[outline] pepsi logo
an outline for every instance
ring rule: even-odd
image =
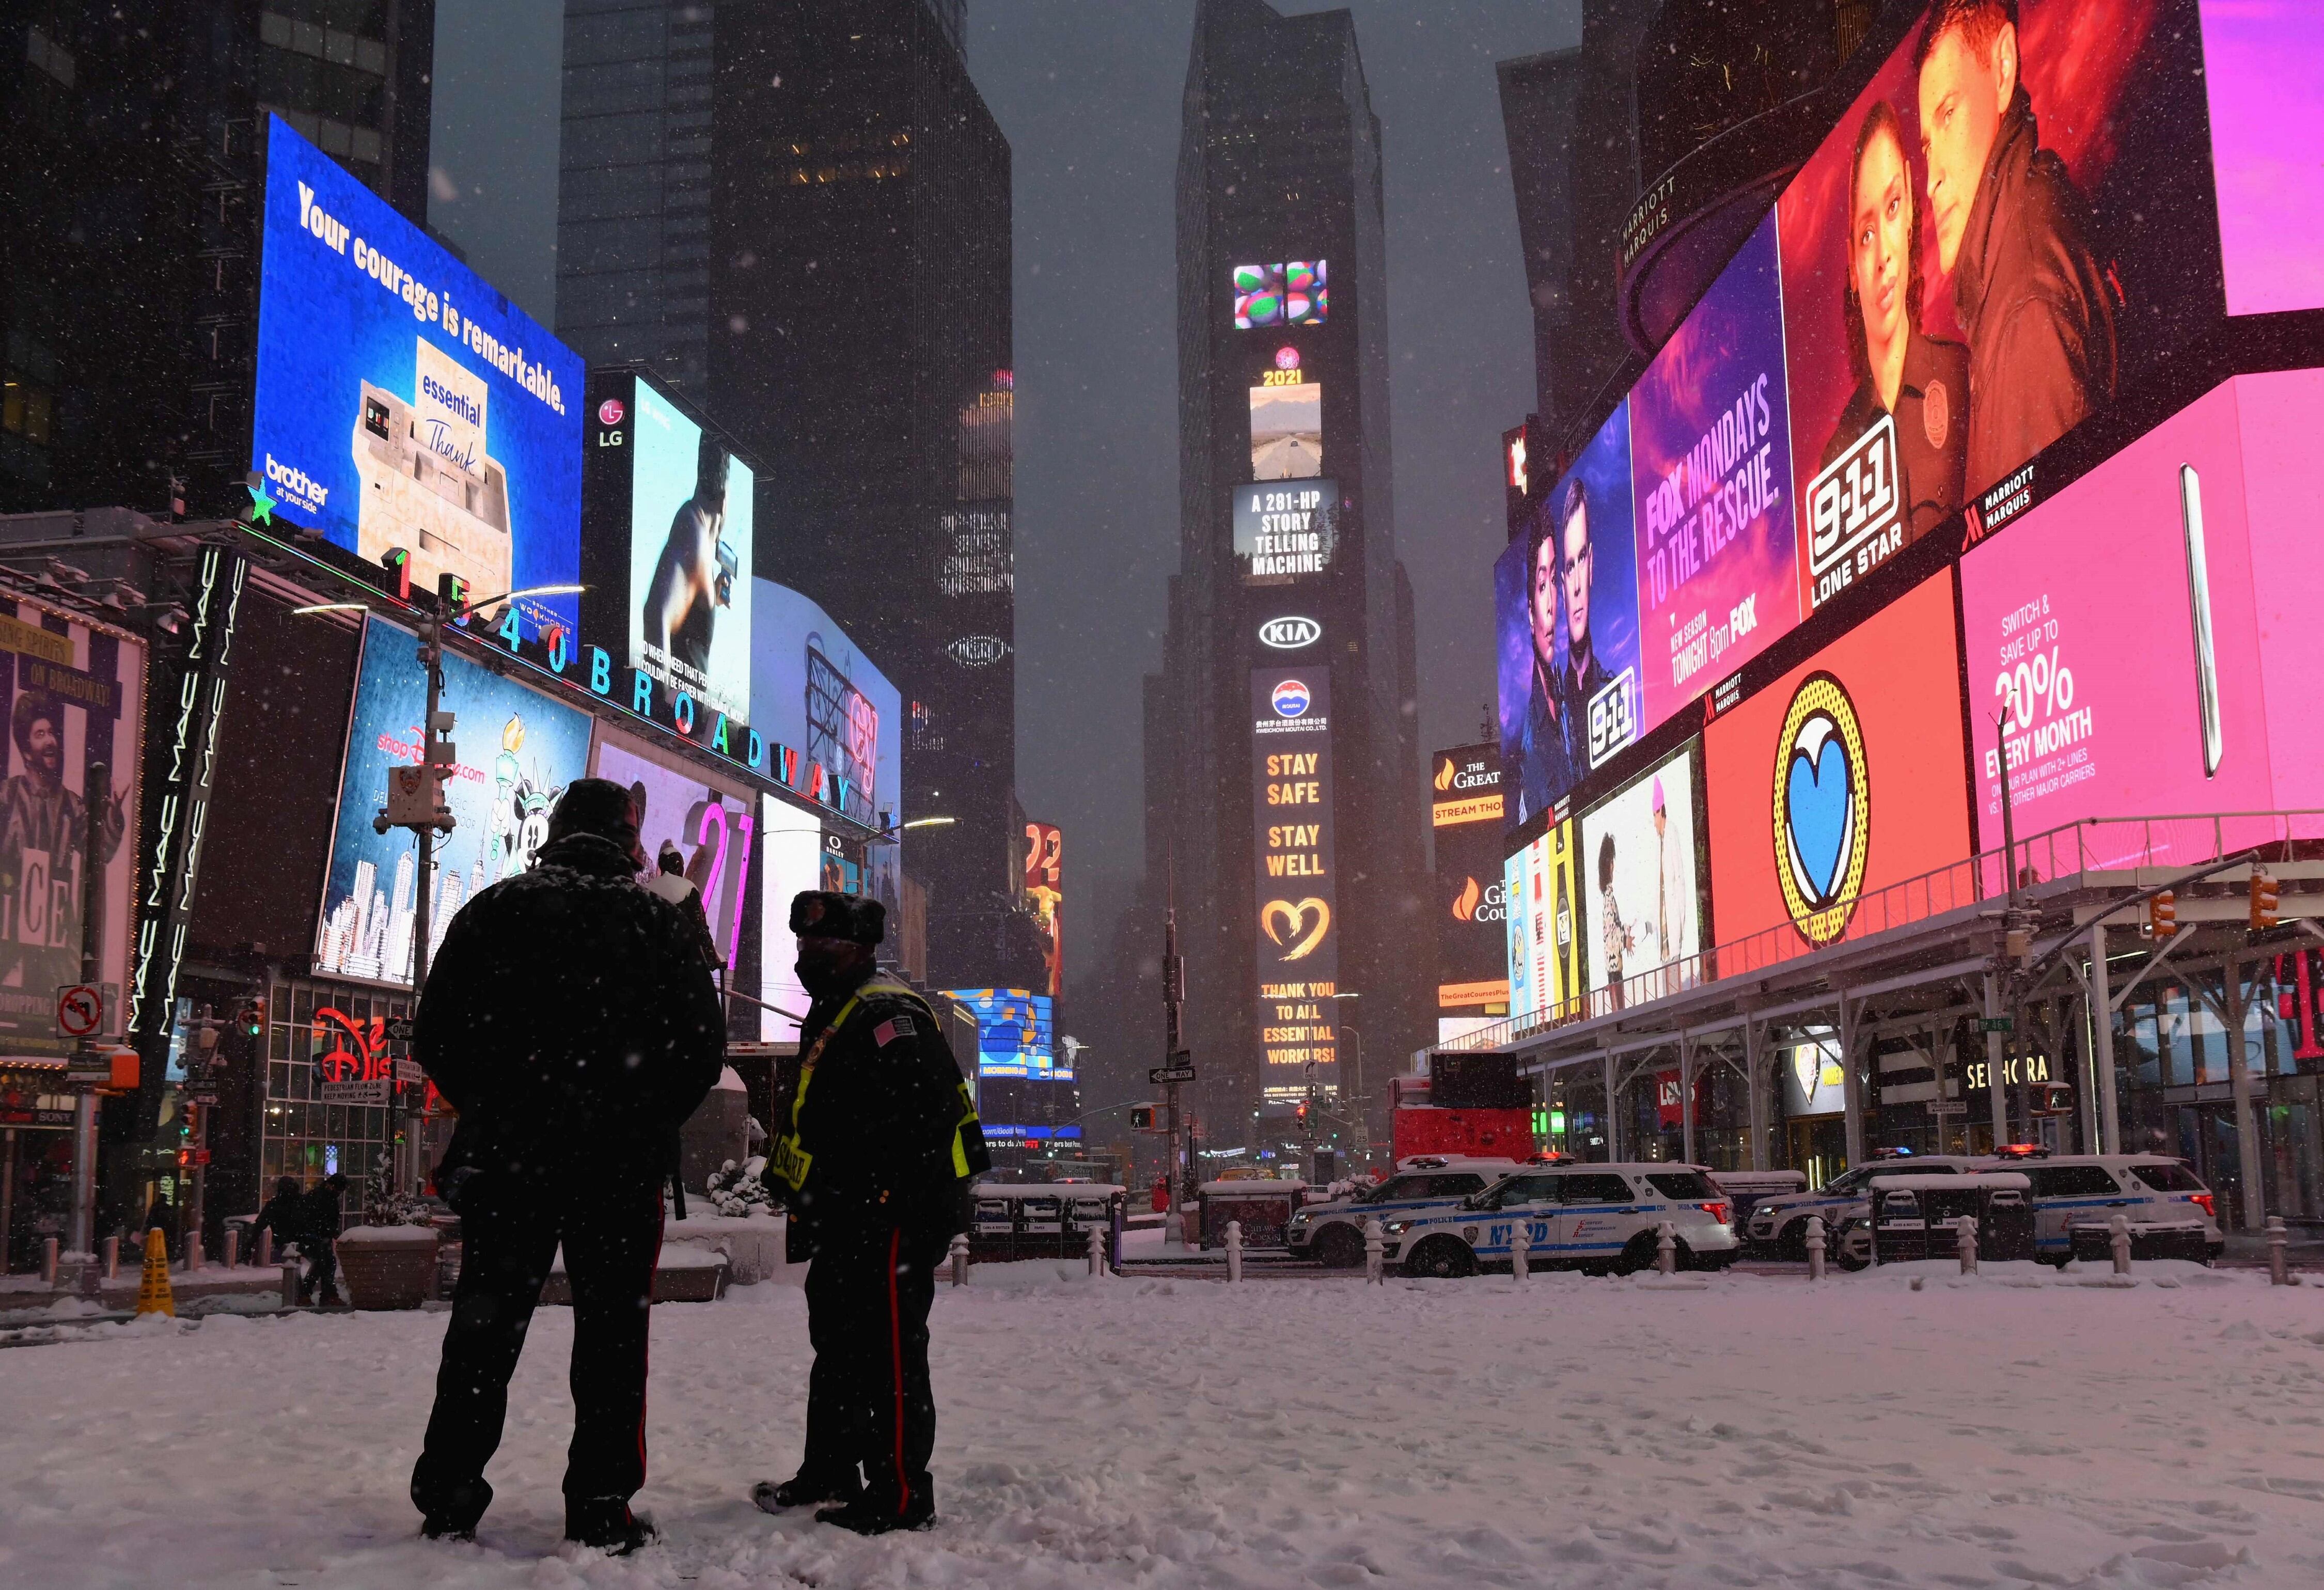
[[[1302,682],[1296,679],[1286,679],[1277,685],[1272,693],[1271,703],[1278,717],[1288,719],[1299,717],[1306,712],[1311,703],[1311,694],[1308,687]]]
[[[1323,630],[1319,621],[1302,616],[1282,616],[1267,620],[1259,628],[1258,636],[1262,644],[1271,648],[1287,650],[1303,648],[1322,639]]]

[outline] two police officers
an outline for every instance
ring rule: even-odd
[[[928,1468],[936,1419],[927,1353],[936,1273],[954,1235],[965,1229],[969,1178],[991,1167],[968,1089],[931,1006],[906,985],[877,970],[874,951],[884,935],[885,910],[876,899],[807,891],[793,899],[788,925],[798,940],[797,974],[811,999],[786,1125],[769,1163],[788,1206],[788,1259],[811,1263],[806,1286],[814,1361],[809,1381],[805,1457],[793,1478],[755,1485],[752,1499],[766,1512],[830,1502],[816,1517],[866,1535],[926,1526],[935,1511]]]

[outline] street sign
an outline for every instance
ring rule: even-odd
[[[56,991],[56,1030],[62,1036],[77,1039],[90,1037],[101,1030],[104,1023],[106,1002],[102,985],[84,984],[60,985]]]
[[[392,1084],[384,1079],[366,1081],[320,1082],[318,1087],[319,1101],[326,1104],[385,1106],[390,1103]]]
[[[420,1085],[425,1082],[425,1073],[419,1062],[407,1058],[394,1061],[394,1080],[400,1085]]]
[[[1977,1018],[1976,1028],[1981,1033],[2008,1034],[2014,1032],[2014,1018],[2006,1016],[1987,1016]]]
[[[182,1101],[189,1104],[205,1107],[216,1107],[219,1102],[220,1095],[214,1089],[189,1091],[182,1096]]]
[[[387,1018],[384,1025],[384,1037],[389,1042],[409,1043],[413,1039],[415,1022],[411,1017]]]
[[[1157,1085],[1188,1082],[1195,1080],[1195,1069],[1190,1064],[1151,1068],[1148,1072],[1149,1083]]]
[[[112,1069],[109,1056],[95,1056],[93,1064],[78,1056],[71,1057],[68,1062],[64,1079],[70,1084],[92,1084],[101,1087],[111,1085]]]
[[[1965,1100],[1939,1098],[1932,1101],[1931,1107],[1932,1113],[1939,1116],[1966,1115],[1968,1107]]]

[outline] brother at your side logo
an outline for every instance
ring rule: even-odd
[[[1271,704],[1279,718],[1295,719],[1305,714],[1311,703],[1311,694],[1308,687],[1298,679],[1286,679],[1276,686],[1271,696]]]
[[[1259,627],[1258,634],[1262,644],[1273,649],[1285,650],[1302,649],[1322,639],[1323,629],[1319,621],[1305,616],[1281,616],[1268,620]]]

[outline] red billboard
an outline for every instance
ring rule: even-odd
[[[1720,976],[1734,975],[1848,937],[1862,900],[1881,889],[1961,860],[1972,852],[1957,634],[1950,574],[1927,581],[1711,723],[1705,735],[1711,889],[1720,925]]]

